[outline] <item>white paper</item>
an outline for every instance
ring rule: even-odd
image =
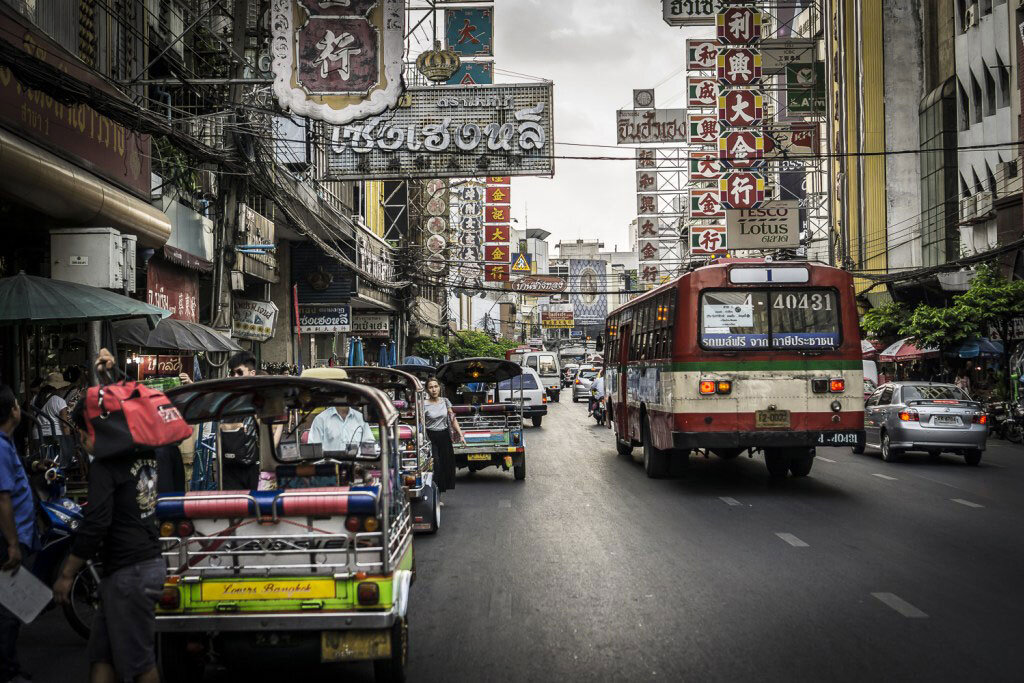
[[[52,591],[23,565],[13,577],[10,571],[0,571],[0,603],[26,624],[31,623],[52,599]]]
[[[739,327],[746,328],[753,327],[753,306],[748,304],[732,305],[714,305],[704,304],[703,309],[703,322],[705,330],[710,327],[721,327],[728,328]]]

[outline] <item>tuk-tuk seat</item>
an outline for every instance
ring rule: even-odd
[[[394,407],[398,410],[404,410],[408,408],[408,402],[404,400],[394,400],[393,403]]]
[[[453,405],[452,410],[455,415],[469,415],[474,413],[474,407],[470,405]]]
[[[259,491],[257,498],[261,515],[270,517],[275,509],[278,515],[297,516],[310,516],[356,514],[377,514],[377,503],[380,493],[380,485],[370,486],[338,487],[322,487],[287,491]]]
[[[184,498],[179,494],[165,494],[158,498],[156,513],[158,519],[206,518],[247,517],[252,509],[253,496],[250,491],[238,490],[236,491],[191,491],[184,494]]]
[[[406,441],[411,440],[415,437],[415,433],[411,425],[399,424],[398,427],[398,437],[400,441]]]

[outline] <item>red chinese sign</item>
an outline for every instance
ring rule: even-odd
[[[724,91],[717,99],[718,111],[718,118],[721,125],[733,127],[754,127],[761,124],[763,117],[763,98],[758,91],[746,89],[732,89]]]
[[[719,181],[720,197],[722,206],[727,209],[746,209],[755,207],[764,200],[764,179],[761,174],[749,172],[732,172],[727,174]]]
[[[717,30],[717,36],[720,43],[730,45],[741,45],[753,43],[761,38],[762,22],[762,14],[751,7],[737,7],[728,9],[718,14],[716,18]]]
[[[718,121],[716,115],[690,114],[688,118],[689,128],[688,142],[692,144],[704,144],[709,143],[713,144],[717,142],[719,131]]]
[[[717,63],[717,73],[720,83],[727,86],[747,86],[759,82],[762,75],[761,58],[759,51],[752,48],[732,48],[720,50]]]
[[[490,242],[509,243],[509,226],[502,224],[489,224],[484,226],[484,241],[490,243]]]
[[[717,154],[709,152],[695,152],[691,154],[689,165],[689,181],[716,181],[720,178],[722,171],[722,165],[718,158]]]
[[[157,258],[151,258],[147,265],[147,303],[171,311],[171,318],[188,322],[198,322],[198,281],[194,273],[164,263]]]
[[[712,107],[716,105],[718,96],[718,83],[715,78],[687,76],[687,101],[688,107],[695,108]]]
[[[764,153],[764,141],[763,136],[760,132],[750,131],[734,131],[719,139],[719,156],[724,166],[737,169],[747,169],[752,168],[760,164]]]
[[[508,282],[510,278],[509,268],[508,265],[499,265],[485,264],[485,281],[490,282]]]
[[[486,189],[486,202],[490,205],[506,205],[510,204],[510,186],[489,186]]]
[[[485,282],[506,282],[510,280],[511,243],[511,231],[510,178],[502,176],[487,177],[485,192],[484,225],[485,239],[483,249]]]
[[[501,206],[487,205],[485,209],[485,222],[490,223],[502,223],[507,224],[510,220],[510,209],[506,206]]]
[[[510,260],[510,247],[506,244],[490,244],[485,246],[484,250],[485,254],[485,261],[488,263],[508,263]]]
[[[717,189],[692,189],[690,196],[690,214],[691,218],[720,218],[725,216],[724,209],[721,202],[720,191]]]
[[[726,253],[727,249],[726,240],[726,228],[723,226],[696,226],[691,229],[691,237],[690,250],[692,254],[711,255],[717,255]]]

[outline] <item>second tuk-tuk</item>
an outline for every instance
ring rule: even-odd
[[[261,376],[204,381],[174,389],[166,393],[189,424],[255,418],[261,445],[271,444],[278,490],[198,491],[160,496],[157,507],[167,578],[157,608],[158,653],[163,681],[200,680],[202,668],[212,658],[246,668],[264,660],[330,662],[372,660],[377,681],[404,681],[408,647],[408,599],[415,568],[409,503],[402,488],[398,452],[399,417],[391,400],[382,391],[350,382],[290,376]]]
[[[414,375],[396,368],[359,366],[348,366],[341,369],[347,374],[347,380],[382,390],[391,398],[399,416],[398,432],[400,465],[403,485],[410,501],[413,528],[415,532],[434,533],[439,529],[441,517],[439,491],[434,481],[432,448],[425,431],[424,402],[426,394],[423,383]]]
[[[493,466],[505,471],[513,470],[515,480],[524,480],[526,476],[525,443],[523,437],[523,396],[521,382],[518,388],[518,397],[514,387],[504,403],[500,397],[498,385],[502,381],[522,374],[522,368],[514,362],[495,358],[470,358],[449,362],[439,367],[436,376],[445,388],[445,395],[451,402],[465,438],[465,443],[454,443],[456,468],[468,468],[471,472]]]

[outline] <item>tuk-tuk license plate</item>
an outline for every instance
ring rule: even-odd
[[[305,579],[303,580],[281,580],[217,581],[204,581],[201,585],[201,600],[206,601],[222,600],[231,601],[281,599],[316,599],[337,597],[334,579]]]
[[[321,633],[321,662],[361,661],[388,658],[391,654],[391,645],[390,632],[386,630],[371,631],[367,630],[353,630],[349,631],[325,631]]]
[[[755,428],[790,428],[790,411],[786,410],[762,410],[760,411],[755,411]]]
[[[489,454],[467,454],[467,461],[490,461],[492,456]]]

